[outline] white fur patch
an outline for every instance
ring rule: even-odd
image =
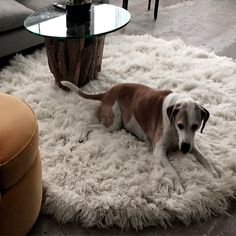
[[[142,129],[137,121],[133,115],[132,117],[129,121],[125,126],[126,130],[127,130],[136,136],[139,140],[143,141],[147,141],[147,136],[146,134]]]

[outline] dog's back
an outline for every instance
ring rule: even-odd
[[[67,81],[61,81],[62,85],[69,88],[80,96],[86,99],[98,100],[102,102],[102,103],[98,110],[98,118],[101,123],[107,128],[117,123],[116,127],[121,127],[121,122],[126,129],[138,137],[142,137],[144,132],[153,145],[157,141],[162,134],[163,130],[163,121],[162,110],[164,99],[172,92],[169,90],[157,90],[141,84],[131,83],[121,83],[114,86],[106,92],[97,94],[87,94],[83,92],[77,87],[71,83]]]

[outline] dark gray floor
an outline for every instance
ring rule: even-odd
[[[236,0],[160,0],[159,13],[156,23],[153,19],[153,10],[147,12],[147,4],[148,0],[129,0],[129,10],[133,16],[131,21],[122,32],[128,34],[151,34],[157,37],[160,37],[168,40],[178,38],[176,37],[183,39],[185,43],[210,50],[213,51],[220,55],[236,58]],[[119,5],[122,0],[111,0],[115,5]],[[156,0],[152,0],[153,5]]]
[[[132,15],[132,19],[125,29],[117,33],[132,34],[149,34],[169,40],[178,37],[182,39],[188,44],[214,51],[216,54],[229,57],[236,58],[236,0],[160,0],[159,14],[156,23],[153,19],[153,10],[147,11],[148,0],[129,0],[129,10]],[[197,236],[202,235],[227,236],[236,235],[236,203],[232,203],[232,208],[228,210],[231,216],[221,216],[215,217],[199,224],[192,224],[187,227],[180,224],[175,224],[173,228],[164,229],[160,228],[151,228],[137,232],[132,230],[127,232],[122,232],[118,229],[101,230],[95,229],[84,229],[78,225],[72,224],[61,225],[57,223],[50,217],[40,215],[35,225],[28,235],[55,235],[59,236],[72,235],[80,235],[78,236],[91,235],[97,236],[104,235],[124,235],[128,236],[137,235],[152,236],[150,235],[171,236],[177,235],[186,236]],[[122,0],[111,0],[110,3],[121,6]],[[155,0],[152,0],[153,5]]]

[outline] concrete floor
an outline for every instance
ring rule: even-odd
[[[147,11],[148,0],[129,0],[129,10],[132,16],[131,22],[123,29],[117,33],[132,34],[149,34],[169,40],[178,37],[182,39],[188,44],[214,51],[218,55],[236,58],[236,0],[160,0],[159,12],[157,21],[154,21],[153,10]],[[229,210],[230,216],[217,216],[204,222],[198,224],[194,223],[187,227],[181,224],[177,223],[171,228],[166,229],[160,228],[150,228],[137,232],[133,230],[122,232],[118,229],[114,228],[106,230],[92,229],[84,229],[78,225],[72,224],[61,225],[54,221],[51,217],[40,215],[36,223],[28,235],[55,235],[59,236],[72,235],[84,236],[85,235],[92,235],[96,236],[105,235],[123,235],[127,236],[138,235],[149,236],[153,235],[168,236],[180,235],[183,236],[209,236],[207,235],[221,236],[225,235],[227,236],[236,235],[236,203],[234,202]],[[111,4],[121,6],[123,0],[110,0]]]
[[[129,10],[131,13],[132,17],[131,21],[122,32],[128,34],[151,34],[154,36],[169,40],[177,38],[181,38],[185,43],[213,51],[220,55],[236,58],[236,0],[160,0],[159,12],[156,22],[153,19],[153,8],[151,11],[147,11],[147,4],[148,0],[129,0]],[[112,4],[119,5],[121,1],[115,0],[111,0]],[[155,0],[152,0],[152,4],[154,5]]]

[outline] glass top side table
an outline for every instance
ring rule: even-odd
[[[49,67],[54,76],[56,81],[60,87],[64,87],[59,82],[63,80],[67,80],[78,86],[82,86],[91,80],[96,79],[97,73],[101,70],[102,58],[105,35],[120,29],[129,23],[131,17],[129,12],[123,8],[108,4],[100,4],[98,5],[92,4],[90,11],[85,19],[80,19],[80,17],[70,18],[66,13],[66,11],[57,9],[53,7],[47,8],[34,13],[25,19],[24,25],[28,31],[40,36],[44,36],[48,60]]]

